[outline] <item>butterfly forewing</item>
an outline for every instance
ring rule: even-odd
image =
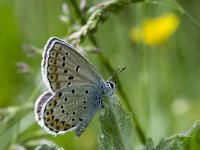
[[[50,38],[50,39],[45,47],[45,51],[43,55],[42,69],[43,75],[45,82],[48,86],[49,90],[54,91],[58,91],[64,88],[69,86],[82,85],[89,85],[96,84],[103,81],[101,77],[95,70],[87,60],[79,53],[75,50],[75,48],[61,40],[54,37],[55,38]]]

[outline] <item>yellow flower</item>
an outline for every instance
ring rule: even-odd
[[[175,14],[171,13],[167,13],[153,19],[145,19],[142,24],[141,27],[133,27],[131,31],[131,39],[136,42],[142,42],[148,45],[157,45],[161,44],[167,40],[177,29],[180,23],[180,19]]]

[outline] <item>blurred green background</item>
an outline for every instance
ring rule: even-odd
[[[100,25],[95,36],[101,52],[109,61],[116,70],[120,66],[126,66],[127,68],[119,77],[135,115],[138,119],[142,129],[147,137],[151,137],[157,144],[162,137],[167,137],[180,132],[189,128],[194,122],[200,118],[200,78],[200,26],[197,25],[200,20],[200,0],[194,0],[190,1],[184,0],[177,1],[169,0],[158,0],[156,5],[150,2],[133,3],[124,8],[119,14],[111,15],[105,23]],[[37,124],[34,119],[33,106],[38,96],[47,90],[43,83],[40,70],[42,56],[37,54],[30,56],[30,45],[42,49],[49,37],[56,36],[61,38],[68,36],[72,27],[80,22],[70,1],[64,0],[57,1],[53,0],[0,0],[0,103],[0,149],[14,149],[17,147],[23,147],[31,149],[43,142],[50,143],[56,143],[57,145],[66,149],[73,149],[92,150],[98,148],[98,137],[100,134],[100,125],[98,120],[99,114],[95,116],[84,133],[80,138],[75,137],[73,132],[55,137],[49,135],[42,129]],[[174,33],[161,44],[150,46],[143,43],[138,43],[133,40],[130,35],[133,27],[141,24],[145,18],[149,17],[153,18],[169,12],[174,13],[180,20],[180,24]],[[86,53],[87,57],[102,75],[107,80],[110,75],[99,59],[98,54],[92,53]],[[69,15],[74,19],[67,25],[60,20],[60,15],[63,15],[62,4],[67,3],[70,11]],[[136,133],[135,140],[136,149],[141,147],[141,143]],[[87,3],[88,8],[102,1],[92,0]],[[184,11],[181,12],[176,2],[181,5]],[[80,46],[89,45],[88,40]],[[122,103],[124,102],[117,93]],[[81,1],[77,0],[77,6]],[[196,25],[193,19],[197,21]]]

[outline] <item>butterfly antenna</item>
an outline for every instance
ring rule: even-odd
[[[124,67],[119,67],[112,75],[108,80],[109,81],[114,77],[126,69],[125,65]]]

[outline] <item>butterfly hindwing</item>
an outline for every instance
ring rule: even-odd
[[[53,95],[53,94],[49,92],[46,92],[42,94],[37,100],[35,104],[35,108],[34,109],[36,116],[35,117],[36,121],[40,121],[41,119],[42,114],[42,112],[43,114],[42,109],[45,104],[46,102],[47,104],[47,102]]]
[[[96,84],[103,81],[101,77],[95,70],[89,62],[79,53],[75,50],[75,48],[70,45],[59,39],[54,37],[55,38],[50,38],[45,47],[45,50],[43,56],[42,68],[43,76],[45,82],[48,86],[49,90],[55,92],[60,90],[66,87],[78,85],[89,85]]]
[[[54,134],[63,133],[71,130],[75,128],[77,128],[76,133],[76,135],[80,136],[81,134],[85,129],[90,121],[97,110],[101,108],[102,102],[102,95],[98,92],[98,87],[97,87],[89,85],[87,86],[80,86],[76,87],[73,86],[69,87],[68,91],[62,90],[49,99],[47,103],[44,106],[43,110],[42,123],[43,125],[49,133]]]

